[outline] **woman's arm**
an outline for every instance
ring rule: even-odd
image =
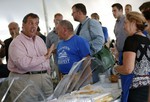
[[[123,55],[123,65],[119,66],[118,66],[114,69],[119,73],[125,75],[132,73],[132,72],[134,69],[135,60],[136,54],[135,52],[127,51],[128,52],[124,52]]]

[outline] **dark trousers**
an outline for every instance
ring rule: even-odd
[[[144,86],[142,87],[137,88],[133,89],[130,89],[129,91],[128,102],[148,102],[149,86]]]
[[[6,64],[1,64],[0,67],[0,78],[4,78],[8,77],[10,71],[8,69]]]

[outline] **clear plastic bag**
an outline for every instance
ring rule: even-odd
[[[52,99],[60,97],[60,96],[71,92],[75,90],[79,90],[80,88],[84,86],[92,83],[92,73],[95,69],[100,68],[100,64],[99,60],[94,59],[96,58],[90,57],[86,57],[84,58],[78,62],[74,63],[71,69],[68,74],[63,77],[55,89],[53,95],[48,98],[51,99]],[[103,68],[102,71],[104,71]]]
[[[39,102],[44,101],[46,102],[46,98],[40,89],[35,85],[33,81],[24,79],[22,78],[17,77],[13,78],[7,78],[0,83],[0,101],[3,102]],[[34,95],[34,94],[38,95],[36,98]],[[20,83],[23,83],[21,86]],[[17,88],[17,90],[14,89]]]

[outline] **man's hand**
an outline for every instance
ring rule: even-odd
[[[47,59],[49,59],[52,54],[53,50],[54,52],[55,46],[53,43],[49,49],[48,49],[46,54],[45,57]]]

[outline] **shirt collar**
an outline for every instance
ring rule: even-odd
[[[57,34],[56,29],[54,26],[53,31],[56,35]]]
[[[90,19],[87,15],[85,19],[85,20],[81,22],[82,26],[88,19]]]
[[[116,22],[122,21],[125,17],[123,14],[119,19],[116,20]]]
[[[31,40],[35,40],[36,36],[34,36],[34,38],[26,36],[22,31],[21,34],[21,35],[25,37],[26,39]]]

